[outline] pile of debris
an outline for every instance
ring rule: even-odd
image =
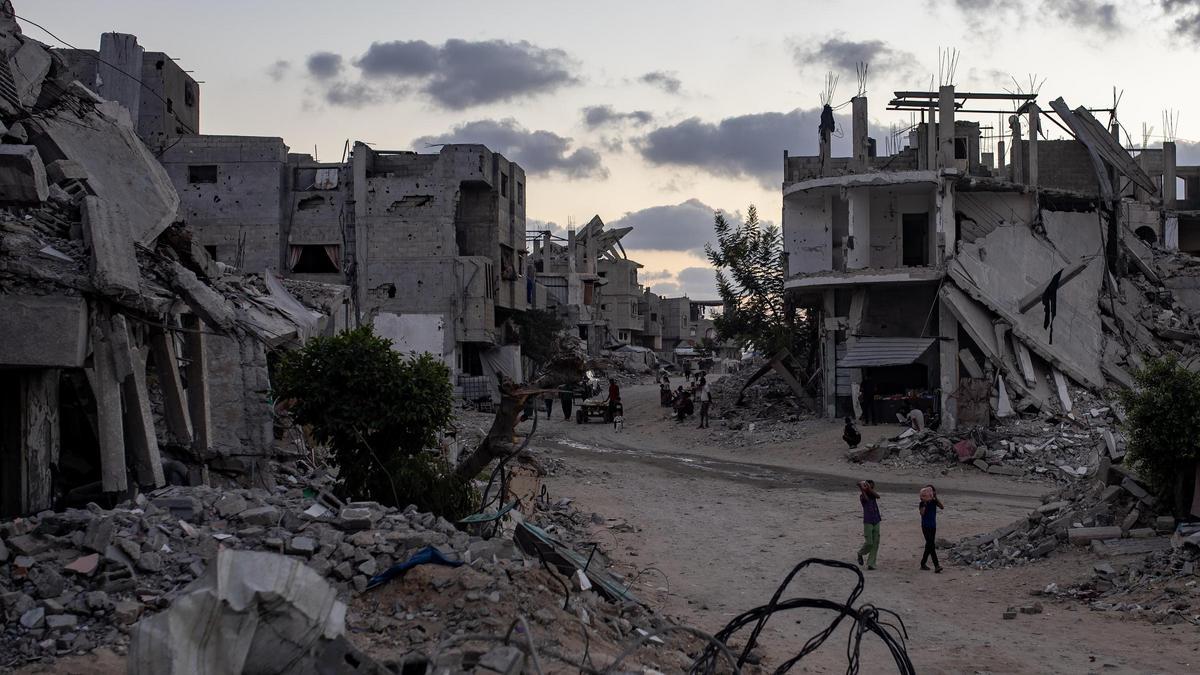
[[[759,374],[768,361],[760,358],[748,362],[743,368],[710,381],[716,425],[712,433],[730,447],[741,447],[790,441],[807,435],[809,431],[802,423],[816,418],[811,410],[798,399],[793,389],[779,372],[772,370]]]
[[[1200,582],[1196,574],[1200,567],[1200,523],[1180,524],[1171,539],[1169,548],[1148,553],[1140,559],[1119,566],[1105,561],[1095,563],[1092,578],[1066,587],[1051,584],[1043,591],[1042,595],[1086,601],[1092,610],[1147,615],[1153,622],[1170,625],[1186,622],[1200,626]]]
[[[964,539],[953,546],[951,553],[955,560],[974,567],[987,569],[1024,564],[1044,557],[1064,544],[1090,547],[1099,556],[1127,555],[1164,551],[1171,547],[1169,536],[1176,528],[1175,518],[1161,514],[1159,503],[1132,470],[1108,456],[1098,461],[1093,480],[1077,481],[1043,498],[1043,504],[1029,513],[1027,517],[988,533]]]
[[[435,656],[440,664],[457,653],[455,671],[468,670],[469,651],[437,648],[441,641],[484,630],[502,634],[518,616],[542,625],[542,643],[561,642],[567,654],[582,631],[591,640],[591,655],[618,654],[621,641],[662,625],[604,570],[603,554],[596,552],[572,574],[561,572],[563,560],[577,554],[560,541],[572,535],[561,525],[542,530],[525,521],[516,525],[517,537],[535,558],[525,556],[513,538],[502,535],[486,539],[466,533],[445,520],[411,508],[402,511],[372,503],[340,503],[328,493],[293,475],[273,492],[260,489],[222,490],[204,487],[167,487],[108,510],[96,506],[45,513],[0,524],[0,599],[8,628],[0,635],[0,668],[90,650],[105,644],[124,652],[131,623],[170,606],[185,585],[202,576],[220,549],[267,551],[294,557],[331,581],[342,596],[353,595],[348,623],[350,630],[366,634],[371,651],[396,659]],[[410,575],[395,582],[397,592],[365,592],[375,584],[385,589],[388,569],[411,559],[428,546],[462,566]],[[658,645],[638,653],[664,670],[675,670],[691,662],[682,651]],[[569,524],[573,519],[558,517],[547,520]]]

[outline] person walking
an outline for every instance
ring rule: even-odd
[[[620,388],[615,378],[610,378],[607,402],[607,416],[605,421],[611,423],[616,416],[618,407],[621,406]]]
[[[570,420],[573,400],[573,391],[569,386],[565,386],[560,389],[559,397],[562,411],[564,416],[564,420]]]
[[[711,392],[707,384],[706,378],[701,378],[697,392],[697,398],[700,404],[700,419],[699,428],[709,428],[709,416],[712,399]]]
[[[864,565],[864,556],[866,556],[867,570],[875,570],[880,539],[880,528],[881,516],[878,504],[879,495],[875,490],[874,480],[865,480],[858,483],[860,491],[860,501],[863,512],[864,536],[864,545],[858,550],[857,559],[859,566]]]
[[[931,485],[927,485],[920,490],[919,512],[921,517],[921,527],[925,544],[920,566],[920,570],[928,570],[927,561],[932,558],[935,573],[941,573],[942,569],[937,556],[935,543],[936,537],[936,517],[938,509],[944,509],[944,505],[937,496],[935,488]]]
[[[552,413],[554,401],[554,392],[548,392],[543,395],[543,399],[547,421],[550,421]]]

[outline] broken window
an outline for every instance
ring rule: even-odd
[[[501,172],[500,189],[502,197],[508,197],[508,183],[509,177]]]
[[[188,170],[188,182],[191,184],[218,183],[218,165],[189,165]]]
[[[298,167],[293,169],[293,190],[298,191],[325,190],[337,190],[339,183],[339,168]]]
[[[524,205],[525,191],[525,187],[523,182],[518,181],[516,185],[517,189],[517,205]]]
[[[399,200],[394,202],[389,209],[393,209],[399,207],[415,207],[424,206],[430,203],[433,198],[431,195],[407,195]]]
[[[303,211],[312,210],[316,209],[325,204],[325,198],[321,196],[312,196],[302,199],[298,203],[298,210]]]
[[[340,245],[334,244],[318,245],[293,245],[289,247],[288,267],[294,273],[320,274],[339,273],[341,264],[340,259]]]
[[[928,236],[929,224],[929,218],[927,213],[904,213],[902,217],[902,266],[927,266],[929,262],[929,240]]]
[[[657,313],[652,312],[650,315],[650,320],[653,324],[658,322],[658,317]]]

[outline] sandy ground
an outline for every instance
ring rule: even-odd
[[[658,403],[655,385],[624,388],[625,426],[620,432],[602,423],[579,425],[559,419],[541,424],[533,444],[538,451],[563,458],[569,470],[547,480],[552,496],[573,498],[577,506],[610,519],[595,535],[624,572],[642,572],[634,588],[662,602],[664,612],[705,630],[716,631],[739,612],[764,603],[793,566],[809,556],[852,561],[861,540],[861,514],[854,485],[858,478],[874,478],[881,493],[882,541],[878,571],[869,572],[862,601],[899,612],[909,632],[908,652],[919,673],[1184,673],[1200,669],[1200,630],[1190,625],[1163,627],[1069,602],[1043,602],[1044,613],[1002,620],[1006,607],[1033,604],[1031,593],[1054,581],[1063,584],[1084,577],[1094,560],[1081,551],[1060,552],[1040,564],[1005,570],[980,571],[943,562],[947,570],[941,575],[917,570],[922,548],[916,493],[924,483],[936,483],[947,509],[939,515],[939,538],[954,539],[989,530],[1025,515],[1050,486],[965,470],[932,468],[908,470],[846,463],[840,425],[827,421],[807,422],[813,433],[801,442],[733,450],[716,445],[711,432],[671,421]],[[793,655],[830,617],[809,611],[775,615],[759,641],[771,668]],[[846,598],[855,580],[845,572],[820,570],[798,576],[784,597]],[[843,628],[792,672],[846,672],[846,632]],[[896,672],[889,656],[878,642],[868,639],[863,649],[862,673]],[[896,433],[896,427],[864,428],[865,441]]]

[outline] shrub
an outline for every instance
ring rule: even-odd
[[[375,335],[369,326],[332,336],[311,339],[301,350],[288,353],[281,359],[274,380],[276,398],[291,400],[296,423],[310,426],[315,439],[329,447],[339,468],[338,487],[343,494],[355,500],[372,500],[401,507],[408,504],[443,503],[448,499],[423,492],[421,483],[406,480],[403,476],[418,470],[429,476],[434,464],[423,458],[417,462],[403,462],[405,458],[426,455],[421,451],[435,446],[438,432],[451,422],[453,411],[453,391],[447,366],[429,354],[405,357],[391,349],[390,341]],[[430,493],[450,488],[429,484]],[[398,479],[408,487],[401,492]]]
[[[1127,411],[1128,453],[1138,472],[1160,495],[1178,504],[1181,477],[1191,481],[1200,446],[1200,375],[1189,370],[1172,357],[1148,360],[1144,369],[1134,372],[1135,388],[1121,392],[1121,400]]]

